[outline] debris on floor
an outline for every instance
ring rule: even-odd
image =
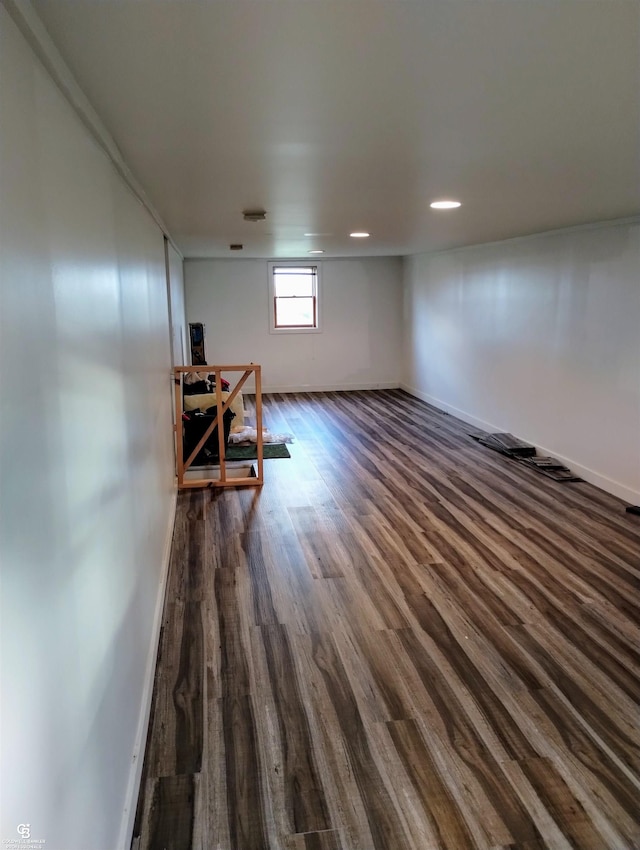
[[[536,448],[520,440],[509,433],[493,433],[482,435],[476,438],[481,444],[507,455],[519,457],[530,457],[536,455]]]
[[[480,432],[468,434],[475,440],[481,444],[513,459],[524,463],[556,481],[565,482],[573,482],[583,480],[572,473],[570,469],[554,458],[538,455],[535,447],[523,441],[509,433],[498,433],[484,434]]]

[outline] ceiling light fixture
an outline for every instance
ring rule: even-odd
[[[461,203],[457,201],[453,200],[442,200],[438,201],[435,201],[430,204],[430,207],[434,209],[452,209],[460,207]]]
[[[306,237],[326,237],[332,235],[329,233],[309,232],[305,232],[304,235]]]
[[[366,238],[370,236],[369,232],[359,231],[350,233],[350,237],[355,238]]]
[[[264,221],[266,218],[266,211],[259,209],[250,210],[243,210],[243,217],[245,221],[249,221],[253,222]]]
[[[310,250],[309,249],[308,254],[323,254],[325,251],[322,249],[315,249],[314,250]]]

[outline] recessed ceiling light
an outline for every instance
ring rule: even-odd
[[[323,254],[325,250],[321,249],[316,249],[314,250],[310,250],[309,249],[308,254]]]
[[[354,232],[350,233],[350,237],[355,238],[366,238],[370,236],[371,235],[367,232],[362,231],[360,232]]]
[[[453,200],[442,200],[438,201],[435,201],[430,204],[430,207],[434,209],[452,209],[460,207],[461,203],[457,201]]]
[[[331,235],[330,233],[308,232],[304,233],[305,238],[306,237],[326,237]]]

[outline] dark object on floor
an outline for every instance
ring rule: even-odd
[[[543,469],[561,469],[566,467],[554,458],[543,456],[538,456],[537,455],[526,458],[525,462],[538,468]]]
[[[567,468],[562,466],[558,467],[543,469],[545,468],[540,469],[541,472],[548,477],[554,480],[562,482],[578,482],[583,480],[580,477],[575,475]]]
[[[186,461],[209,426],[215,418],[216,406],[208,409],[206,414],[190,412],[188,421],[183,419],[184,428],[183,447],[183,456]],[[219,458],[218,428],[216,427],[192,463],[198,465],[217,463]],[[226,451],[232,418],[236,415],[228,408],[224,414],[224,439]]]
[[[532,467],[553,480],[563,482],[577,482],[582,480],[556,459],[549,457],[537,455],[535,447],[520,440],[510,433],[495,433],[491,434],[477,433],[468,433],[473,439],[485,446]]]
[[[530,457],[535,455],[536,451],[535,447],[520,440],[513,435],[505,432],[506,433],[496,433],[480,436],[478,439],[483,445],[510,456],[525,457]]]
[[[640,515],[640,506],[629,506],[626,508],[626,512],[635,515]]]
[[[189,326],[191,354],[191,361],[192,365],[206,365],[205,346],[205,327],[203,323],[190,323]]]
[[[254,443],[249,445],[229,445],[226,451],[226,460],[252,460],[257,459],[257,448]],[[285,444],[265,443],[263,446],[263,459],[284,458],[290,458],[290,454]]]
[[[580,481],[581,479],[573,474],[567,467],[554,458],[542,456],[536,456],[523,458],[523,462],[537,469],[548,477],[558,481]]]

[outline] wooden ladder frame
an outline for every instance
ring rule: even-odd
[[[262,486],[264,480],[261,378],[261,366],[252,363],[247,365],[210,365],[176,366],[173,370],[175,397],[175,424],[178,488],[215,487]],[[227,477],[224,437],[224,414],[236,397],[251,374],[255,375],[255,397],[257,465],[257,476]],[[215,375],[216,416],[186,461],[183,456],[183,377],[185,373],[204,372]],[[219,459],[220,478],[185,478],[185,474],[214,430],[218,425]],[[223,401],[221,380],[223,372],[239,372],[243,373],[231,390],[227,399]]]

